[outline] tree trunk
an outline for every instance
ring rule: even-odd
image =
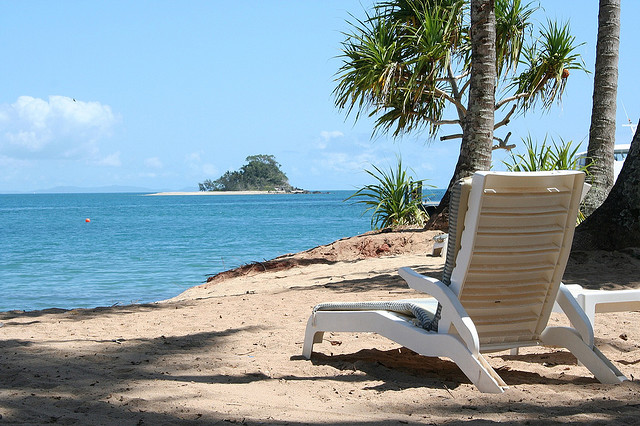
[[[631,247],[640,247],[640,127],[638,127],[635,134],[626,160],[615,184],[603,204],[596,210],[581,224],[577,227],[574,240],[573,250],[595,250],[599,249],[610,251]]]
[[[592,112],[589,136],[588,156],[593,163],[590,169],[591,174],[590,179],[592,187],[584,202],[585,206],[583,210],[587,217],[602,204],[612,187],[614,180],[614,155],[616,116],[616,106],[620,27],[620,0],[600,0],[599,4],[598,27]]]
[[[478,170],[490,170],[493,138],[495,103],[495,92],[497,75],[496,66],[496,50],[495,5],[494,0],[471,0],[471,43],[472,47],[470,83],[467,114],[463,124],[463,133],[459,158],[452,178],[446,193],[439,205],[435,215],[427,224],[428,228],[446,229],[448,225],[448,212],[449,192],[454,183],[460,179],[471,175]]]

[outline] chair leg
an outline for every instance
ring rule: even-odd
[[[428,332],[425,336],[425,330],[400,325],[397,330],[388,334],[381,330],[375,331],[380,334],[402,345],[423,356],[449,358],[458,366],[467,377],[482,393],[502,393],[509,387],[479,352],[475,356],[458,336]],[[401,333],[399,329],[406,329],[407,334]]]
[[[307,359],[310,359],[312,352],[314,343],[322,343],[324,331],[318,331],[316,327],[312,323],[311,317],[306,329],[302,355]]]
[[[593,298],[583,294],[578,300],[585,313],[589,319],[592,327],[594,327],[595,323],[595,314],[597,301]]]
[[[345,313],[333,313],[323,312],[317,314],[315,319],[312,315],[307,324],[303,349],[303,357],[310,359],[314,343],[322,342],[323,331],[334,330],[334,331],[351,332],[362,330],[373,332],[397,342],[419,354],[432,357],[444,357],[452,360],[481,392],[492,393],[502,393],[508,386],[489,364],[481,354],[474,355],[460,339],[452,335],[432,333],[417,328],[404,320],[393,321],[388,318],[389,314],[368,312],[366,316],[362,313],[353,316],[363,318],[362,326],[340,319],[345,317]]]
[[[464,353],[460,352],[448,355],[479,390],[484,393],[503,393],[508,387],[508,386],[480,353],[474,357],[470,352]]]
[[[627,379],[595,346],[591,347],[585,343],[574,329],[566,327],[549,327],[543,333],[541,337],[545,344],[551,346],[563,347],[569,350],[601,383],[610,384],[617,384]]]

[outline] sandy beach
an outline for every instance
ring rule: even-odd
[[[537,425],[556,423],[601,424],[635,424],[640,410],[640,312],[597,314],[595,328],[597,346],[631,379],[619,385],[602,385],[566,351],[546,348],[527,348],[515,356],[503,351],[487,357],[511,388],[502,395],[481,394],[450,360],[422,357],[379,336],[367,333],[327,333],[310,362],[300,357],[306,321],[314,304],[325,301],[381,300],[416,296],[395,273],[400,266],[411,266],[425,274],[439,278],[444,258],[430,256],[434,231],[367,234],[223,274],[172,299],[154,304],[87,309],[0,313],[0,422],[28,424],[291,424],[474,424],[519,423]],[[573,254],[563,281],[593,288],[640,288],[640,255],[632,250],[621,253],[586,252]],[[553,323],[563,323],[566,319],[554,313]]]

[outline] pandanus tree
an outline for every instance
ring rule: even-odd
[[[466,137],[471,127],[468,122],[469,91],[471,83],[471,46],[469,8],[465,0],[391,0],[377,3],[364,19],[354,19],[342,45],[342,65],[336,74],[335,105],[349,114],[355,113],[356,121],[363,112],[376,119],[374,133],[387,133],[395,137],[414,132],[426,132],[429,138],[437,137],[443,125],[458,125],[459,131],[441,136],[441,140],[461,139],[461,153],[449,186],[460,178],[490,167],[491,148],[510,148],[509,133],[502,137],[495,133],[491,136],[496,142],[487,152],[472,145],[474,139]],[[517,0],[495,0],[496,97],[493,108],[497,116],[493,126],[496,131],[507,125],[515,113],[523,113],[539,104],[545,111],[561,98],[571,70],[585,70],[574,38],[570,33],[568,23],[562,24],[552,21],[538,29],[533,27],[532,16],[537,8]],[[449,199],[446,194],[438,210],[444,209]]]

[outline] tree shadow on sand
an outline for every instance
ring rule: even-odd
[[[575,391],[575,386],[591,389],[593,397],[588,400],[564,401],[553,404],[547,400],[539,403],[509,398],[501,398],[479,392],[472,398],[456,398],[452,392],[462,384],[470,384],[469,380],[453,362],[446,359],[421,356],[405,348],[386,350],[366,349],[351,354],[329,355],[314,353],[311,361],[315,365],[327,365],[344,372],[360,372],[365,374],[343,374],[335,376],[335,380],[362,382],[377,381],[381,383],[363,388],[379,392],[402,391],[412,388],[425,389],[424,405],[407,410],[415,415],[426,413],[452,417],[451,424],[466,423],[495,424],[507,421],[505,415],[521,416],[519,422],[526,418],[526,424],[537,425],[548,424],[562,418],[573,424],[593,424],[596,418],[601,420],[595,424],[608,424],[614,420],[623,424],[635,424],[635,418],[640,405],[634,398],[640,390],[640,382],[627,382],[617,385],[630,399],[606,397],[609,385],[601,385],[594,377],[572,375],[557,371],[553,372],[553,368],[576,364],[576,359],[569,352],[557,351],[523,355],[505,355],[496,357],[516,361],[544,364],[549,367],[549,374],[543,375],[534,372],[511,369],[506,367],[495,369],[511,387],[533,385],[553,386],[554,392]],[[429,389],[443,389],[450,393],[451,399],[430,398]],[[500,415],[502,420],[491,421],[486,418]]]
[[[152,310],[175,309],[175,305],[164,304],[160,303],[149,303],[145,304],[117,305],[107,307],[85,308],[68,309],[54,308],[30,311],[15,310],[3,312],[0,312],[0,320],[5,322],[5,324],[11,324],[5,321],[17,318],[37,318],[48,315],[61,315],[66,320],[85,320],[110,314],[121,315],[136,314],[145,310]],[[34,319],[32,323],[36,323],[40,321]],[[26,324],[24,321],[19,324]]]
[[[454,363],[443,359],[422,357],[404,348],[385,351],[370,349],[350,354],[331,356],[315,353],[312,359],[315,365],[328,365],[342,371],[359,371],[365,374],[345,374],[333,376],[285,375],[281,377],[272,377],[260,371],[229,370],[229,362],[218,360],[219,352],[229,352],[229,340],[238,334],[259,332],[261,327],[240,327],[230,329],[129,340],[95,339],[78,348],[72,345],[79,339],[72,338],[52,342],[45,348],[28,338],[0,340],[0,413],[3,421],[36,424],[56,423],[63,424],[183,424],[240,423],[351,425],[397,424],[399,413],[424,413],[414,424],[422,424],[429,413],[440,418],[451,416],[459,419],[461,414],[494,416],[509,411],[550,420],[552,413],[566,415],[567,410],[577,415],[591,412],[612,419],[628,419],[637,413],[638,405],[631,405],[619,400],[599,402],[597,407],[578,401],[568,409],[565,403],[555,406],[497,400],[481,394],[471,402],[466,399],[430,400],[429,389],[455,389],[459,384],[469,382]],[[364,389],[380,393],[401,391],[412,388],[424,389],[425,400],[407,401],[405,406],[395,408],[384,420],[327,422],[321,419],[314,421],[279,420],[268,417],[252,420],[236,415],[211,411],[200,412],[172,398],[171,388],[177,386],[195,386],[199,384],[247,385],[256,381],[308,381],[310,386],[319,381],[382,382],[375,385],[363,384]],[[534,373],[498,370],[511,385],[538,383],[560,387],[576,383],[592,386],[594,379],[573,376],[558,378],[542,377]],[[160,382],[164,390],[160,395],[145,391],[147,384]],[[176,365],[170,361],[173,355],[188,354],[189,358]],[[549,358],[554,362],[567,362],[565,355],[552,353]],[[639,390],[636,382],[629,384],[629,395]],[[221,364],[226,362],[227,374],[221,372]],[[404,415],[401,423],[413,424]],[[213,393],[204,398],[216,398]]]
[[[572,251],[563,277],[563,283],[577,284],[589,289],[605,289],[610,290],[615,289],[638,288],[640,281],[637,276],[640,269],[640,248],[631,248],[626,250],[610,252],[602,251]],[[597,270],[592,268],[597,264]]]
[[[0,340],[0,415],[5,421],[38,424],[51,423],[112,424],[124,419],[129,424],[142,418],[146,424],[170,424],[187,419],[198,420],[203,414],[185,412],[179,413],[149,413],[152,402],[131,396],[132,388],[140,388],[141,383],[163,381],[184,381],[179,375],[173,375],[184,368],[192,368],[200,363],[204,370],[215,370],[216,359],[205,355],[221,347],[226,339],[238,333],[255,331],[256,327],[244,327],[232,329],[195,333],[182,336],[161,336],[149,339],[69,339],[48,341],[46,348],[28,339],[12,339]],[[165,360],[180,353],[192,353],[193,357],[188,366],[172,365]],[[240,383],[263,378],[240,374],[235,381]],[[211,377],[204,374],[202,380],[210,382]],[[73,345],[77,342],[89,343],[78,347]]]
[[[315,279],[321,283],[314,286],[293,286],[287,290],[294,290],[307,291],[316,287],[321,287],[339,293],[347,293],[373,291],[378,290],[389,291],[410,290],[405,280],[401,278],[396,269],[391,270],[371,271],[371,275],[363,278],[356,278],[342,279],[338,276],[320,276]],[[442,267],[437,267],[421,265],[408,265],[409,267],[422,274],[433,277],[439,278],[442,273]]]
[[[378,391],[397,390],[419,387],[443,388],[454,389],[463,383],[471,383],[454,362],[442,358],[422,356],[406,348],[399,348],[385,351],[374,349],[364,349],[352,354],[327,355],[322,353],[314,353],[311,359],[314,365],[328,365],[342,371],[362,371],[376,380],[380,380],[384,383],[375,387]],[[543,376],[537,373],[503,367],[495,369],[509,385],[541,384],[550,385],[577,384],[595,384],[599,382],[591,376],[578,376],[561,373]],[[508,356],[504,356],[500,358],[543,364],[552,367],[566,365],[576,365],[576,358],[568,352],[557,351],[535,354]],[[416,381],[417,376],[420,380]]]

